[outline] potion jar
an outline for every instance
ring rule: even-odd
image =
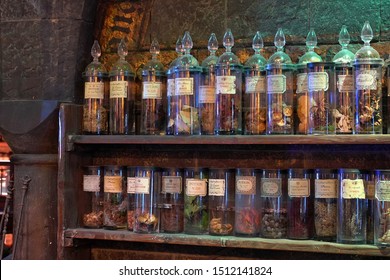
[[[129,166],[127,168],[126,184],[127,190],[127,228],[129,231],[133,231],[134,227],[134,220],[135,200],[135,171],[136,171],[135,167]]]
[[[86,166],[84,171],[83,180],[83,191],[88,195],[90,199],[91,205],[90,211],[87,211],[83,216],[83,223],[84,227],[93,228],[101,228],[103,225],[103,203],[102,180],[102,171],[100,166]]]
[[[295,121],[294,119],[295,126],[295,130],[296,134],[307,134],[308,128],[308,98],[307,75],[307,63],[314,62],[322,62],[322,58],[313,50],[317,47],[317,37],[312,27],[307,35],[306,40],[307,52],[300,58],[298,63],[296,67],[297,72],[296,75],[296,100],[296,104]]]
[[[361,170],[362,175],[364,182],[365,187],[366,203],[366,213],[367,217],[366,226],[366,243],[369,244],[374,244],[374,227],[375,199],[375,171],[373,170]]]
[[[152,55],[152,59],[143,67],[142,74],[142,89],[141,112],[141,134],[146,135],[164,135],[166,132],[166,107],[167,102],[166,87],[166,79],[164,65],[156,58],[160,51],[158,41],[154,39],[150,47],[150,51]]]
[[[293,79],[295,67],[292,63],[291,59],[283,50],[285,43],[285,37],[281,28],[279,28],[276,34],[274,41],[277,51],[270,57],[266,66],[267,73],[266,74],[267,96],[267,134],[293,134],[294,130],[293,109],[293,101],[294,97],[293,86]]]
[[[215,115],[215,134],[220,135],[227,135],[242,134],[242,66],[238,58],[231,50],[234,45],[234,38],[230,29],[228,29],[225,34],[223,40],[223,44],[225,48],[225,52],[218,59],[216,67],[216,92]]]
[[[134,221],[134,227],[133,231],[137,233],[157,233],[159,230],[159,220],[158,195],[160,191],[161,187],[161,172],[158,168],[148,167],[137,167],[135,174],[135,198]]]
[[[325,169],[316,169],[314,173],[314,185],[315,189],[314,194],[314,232],[316,240],[327,241],[336,241],[337,231],[337,193],[338,187],[337,170]]]
[[[313,199],[314,183],[312,171],[305,169],[289,169],[288,174],[288,195],[287,206],[288,226],[287,237],[290,239],[311,239],[313,236],[313,220],[314,222],[313,212],[314,206]]]
[[[234,230],[235,212],[234,213],[235,190],[235,169],[209,169],[209,188],[208,192],[209,198],[209,235],[232,235]]]
[[[118,47],[119,60],[113,65],[109,74],[110,78],[110,107],[109,130],[111,134],[135,134],[135,81],[134,79],[135,75],[129,63],[124,59],[128,52],[126,45],[123,39],[122,39]]]
[[[336,85],[335,108],[333,112],[333,117],[335,118],[336,126],[336,134],[353,134],[355,130],[354,116],[355,112],[355,105],[354,84],[352,72],[352,64],[355,55],[350,50],[346,49],[350,41],[350,36],[345,25],[343,25],[339,35],[339,42],[342,47],[342,49],[334,56],[333,61],[335,63],[336,77]]]
[[[120,166],[105,166],[104,169],[104,227],[107,229],[125,229],[127,225],[127,208],[126,191],[124,187],[124,169]]]
[[[249,135],[256,135],[265,134],[266,130],[266,114],[267,108],[266,99],[265,70],[266,60],[260,53],[264,45],[260,32],[258,31],[253,39],[252,47],[255,52],[246,62],[244,68],[245,89],[244,97],[243,112],[244,122],[243,120],[244,128],[244,134]]]
[[[198,61],[190,54],[193,44],[191,37],[188,31],[183,35],[182,43],[185,54],[180,59],[177,66],[175,68],[175,94],[173,98],[175,101],[176,105],[173,118],[174,122],[174,130],[173,128],[174,135],[190,135],[199,134],[199,124],[198,101],[199,94],[198,94],[202,69],[199,65]]]
[[[258,170],[254,169],[236,169],[235,194],[235,219],[234,236],[240,236],[255,237],[259,236],[261,217],[259,206],[260,190],[260,175]]]
[[[376,246],[381,247],[390,247],[390,170],[377,170],[375,177],[375,217],[374,242]]]
[[[373,32],[369,23],[366,21],[362,29],[361,35],[364,45],[361,49],[356,52],[353,67],[356,111],[355,112],[355,128],[357,134],[382,134],[383,121],[382,108],[382,71],[383,61],[376,50],[369,45],[373,37]]]
[[[184,233],[189,234],[207,234],[209,226],[208,199],[208,193],[207,195],[208,187],[208,170],[201,168],[186,168],[184,171],[185,188],[184,195]]]
[[[261,199],[260,203],[261,207],[261,221],[260,236],[265,238],[278,239],[287,237],[287,229],[288,225],[287,214],[287,177],[285,171],[278,169],[266,169],[262,171],[261,184]]]
[[[160,206],[160,231],[168,233],[178,233],[183,232],[184,228],[184,211],[183,176],[183,170],[176,168],[168,168],[163,170],[162,175],[162,185],[159,202]]]
[[[333,111],[335,107],[335,81],[334,62],[314,62],[307,64],[308,70],[308,84],[309,98],[308,109],[309,115],[308,134],[331,134],[335,133],[335,119],[333,115]]]
[[[355,169],[340,169],[339,172],[338,204],[337,233],[337,243],[360,244],[366,244],[366,198],[365,194],[364,181],[359,170]]]
[[[91,55],[93,56],[93,60],[86,68],[83,74],[84,82],[84,95],[83,118],[83,134],[108,134],[108,108],[107,104],[108,98],[108,75],[104,66],[97,60],[101,55],[101,50],[98,41],[95,40],[91,50]]]
[[[215,115],[214,109],[215,105],[215,98],[216,72],[215,68],[218,58],[215,54],[218,49],[218,42],[216,37],[214,33],[212,33],[209,39],[208,44],[208,50],[210,51],[210,55],[204,60],[201,65],[203,70],[201,80],[199,91],[199,107],[200,129],[200,135],[214,135]]]

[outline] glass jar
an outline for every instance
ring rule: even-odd
[[[352,71],[352,67],[347,64],[337,64],[335,70],[336,68],[336,81],[337,81],[335,110],[332,116],[335,118],[336,128],[336,134],[353,134],[355,131],[354,117],[355,111],[355,104],[354,87]]]
[[[134,227],[134,220],[135,212],[134,214],[135,206],[135,168],[130,166],[128,167],[127,168],[127,175],[126,179],[127,185],[127,204],[128,208],[127,209],[127,228],[129,231],[133,231]]]
[[[120,58],[113,66],[110,72],[110,115],[109,128],[110,134],[135,134],[135,97],[136,87],[134,79],[135,75],[129,63],[125,61],[125,57],[127,54],[127,48],[122,38],[122,40],[118,47],[118,53]]]
[[[102,174],[100,166],[88,166],[84,168],[83,183],[83,191],[86,192],[89,197],[91,204],[90,211],[87,211],[83,216],[83,223],[84,227],[93,228],[101,228],[103,225],[103,205],[102,178]]]
[[[236,169],[235,194],[235,236],[242,236],[255,237],[259,236],[261,217],[259,206],[260,190],[260,175],[258,170],[254,169]]]
[[[148,167],[137,167],[135,175],[135,199],[134,222],[134,227],[133,231],[137,233],[155,233],[159,232],[159,211],[157,201],[161,188],[161,172],[158,168]]]
[[[316,169],[314,176],[315,193],[314,204],[314,219],[315,239],[323,241],[336,241],[337,233],[337,193],[338,187],[337,174],[337,170],[323,169]]]
[[[160,231],[170,233],[179,233],[183,232],[184,228],[184,206],[183,183],[183,172],[181,169],[173,168],[163,170],[162,175],[162,186],[160,196],[160,205],[161,209],[160,216]]]
[[[287,192],[287,177],[284,171],[277,169],[267,169],[262,171],[261,186],[261,221],[260,236],[266,238],[278,239],[287,237],[287,228],[288,224],[287,219],[287,202],[286,198]]]
[[[209,188],[208,192],[209,198],[209,235],[232,235],[234,230],[234,226],[235,214],[234,210],[235,182],[235,170],[227,169],[209,169]]]
[[[104,169],[104,227],[107,229],[123,229],[127,227],[127,209],[126,190],[124,190],[124,183],[123,168],[119,166],[105,166]]]
[[[360,171],[356,169],[340,169],[339,172],[338,207],[337,230],[337,243],[362,244],[366,243],[366,201],[364,183]]]
[[[288,182],[288,195],[287,208],[288,226],[287,237],[290,239],[311,239],[313,236],[313,219],[314,221],[313,212],[313,198],[314,182],[312,172],[306,169],[289,169]]]
[[[390,63],[387,68],[387,116],[388,114],[387,121],[387,134],[390,134],[390,101]]]
[[[308,134],[330,134],[335,133],[335,120],[333,116],[333,110],[335,107],[335,81],[334,62],[313,62],[307,64],[308,70],[308,82],[309,102],[308,107],[309,117]]]
[[[374,244],[374,218],[375,208],[374,210],[375,204],[375,171],[369,170],[363,170],[361,171],[364,181],[365,186],[366,204],[367,214],[366,228],[367,226],[366,233],[366,243],[369,244]]]
[[[308,103],[309,105],[308,96],[307,73],[307,64],[300,64],[295,68],[297,69],[296,80],[297,84],[296,89],[296,98],[297,102],[296,116],[295,120],[296,120],[295,126],[296,126],[295,130],[296,134],[307,134],[308,130]]]
[[[209,215],[208,212],[208,196],[207,191],[208,179],[208,174],[207,169],[197,168],[186,168],[184,172],[185,183],[184,206],[184,233],[189,234],[207,234],[208,232]]]
[[[390,247],[390,170],[377,170],[375,177],[375,229],[374,234],[375,232],[374,241],[375,245],[379,247]]]
[[[83,74],[84,82],[84,95],[83,118],[83,134],[107,134],[108,132],[108,75],[102,63],[101,64],[98,60],[101,54],[100,47],[96,39],[91,50],[91,53],[94,58],[92,62],[87,66]]]

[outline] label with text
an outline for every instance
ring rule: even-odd
[[[215,87],[211,86],[200,86],[199,95],[199,103],[203,104],[204,103],[215,103]]]
[[[104,99],[104,83],[102,82],[85,82],[85,99]]]
[[[149,194],[150,192],[150,178],[148,177],[135,177],[135,192],[138,194]]]
[[[126,81],[111,81],[110,84],[110,98],[127,98],[128,84],[128,82]]]
[[[348,179],[343,179],[341,185],[342,183],[342,198],[347,199],[366,199],[364,187],[364,183],[362,179],[354,179],[356,180]]]
[[[245,84],[246,92],[247,94],[256,93],[265,93],[266,91],[265,77],[263,76],[256,76],[252,77],[246,77]]]
[[[255,195],[256,193],[256,177],[254,176],[237,176],[236,179],[236,194],[251,195]]]
[[[376,193],[375,195],[379,202],[380,201],[385,201],[390,202],[390,181],[378,181],[376,185]]]
[[[207,194],[207,184],[205,180],[201,179],[186,179],[186,195],[189,196],[206,196]]]
[[[262,178],[261,181],[261,197],[280,197],[282,194],[282,189],[281,178]]]
[[[360,70],[362,71],[357,71],[356,76],[356,89],[359,90],[377,90],[377,79],[376,81],[377,71],[375,70]]]
[[[297,74],[297,88],[296,93],[306,93],[308,91],[307,82],[307,73],[301,73]]]
[[[175,94],[176,96],[185,95],[193,95],[193,78],[175,78]]]
[[[286,90],[286,76],[284,75],[268,75],[267,78],[267,93],[270,94],[274,94],[278,93],[280,94],[285,92]]]
[[[225,194],[225,180],[223,179],[209,179],[209,196],[224,196]]]
[[[135,194],[136,190],[135,185],[135,177],[127,177],[127,193],[130,194]]]
[[[161,89],[161,82],[143,82],[143,87],[142,98],[145,99],[160,99],[162,98]]]
[[[98,175],[84,175],[83,178],[83,191],[90,192],[99,192],[100,190],[100,176]]]
[[[298,178],[300,179],[291,178],[293,179],[288,179],[288,195],[291,197],[309,197],[310,195],[310,180],[308,179]]]
[[[236,94],[236,76],[217,76],[216,79],[216,94]]]
[[[337,198],[337,179],[316,179],[315,182],[315,198],[328,198],[332,199],[333,198]]]
[[[329,86],[329,78],[328,73],[324,72],[313,72],[308,74],[308,90],[311,91],[327,91]]]
[[[167,96],[174,96],[175,94],[175,79],[168,79],[167,82]]]
[[[180,176],[162,176],[162,191],[160,191],[164,194],[168,193],[175,194],[180,194],[182,191],[182,177]]]
[[[353,76],[351,75],[338,75],[337,78],[337,87],[339,92],[353,92],[354,90],[354,85]]]
[[[104,176],[104,192],[109,193],[121,193],[122,191],[122,177],[120,176]]]

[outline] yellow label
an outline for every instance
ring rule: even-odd
[[[128,82],[126,81],[111,81],[110,84],[110,98],[127,98]]]
[[[347,199],[365,199],[366,195],[365,197],[364,183],[362,179],[350,180],[352,179],[345,179],[343,180],[342,181],[342,198]]]
[[[85,82],[85,99],[103,99],[104,97],[104,83],[102,82]]]
[[[122,177],[120,176],[104,176],[104,192],[109,193],[121,193],[122,191]]]

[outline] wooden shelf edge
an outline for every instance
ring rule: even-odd
[[[308,240],[268,239],[262,238],[250,238],[230,236],[191,235],[185,234],[167,234],[163,233],[153,234],[139,234],[124,230],[118,230],[114,231],[99,229],[73,228],[65,230],[64,237],[70,241],[77,239],[116,241],[138,242],[149,243],[172,244],[182,245],[203,246],[258,249],[269,250],[294,251],[319,253],[342,254],[385,257],[390,259],[390,248],[381,248],[371,245],[354,245]],[[66,242],[66,244],[73,244],[73,242]]]

